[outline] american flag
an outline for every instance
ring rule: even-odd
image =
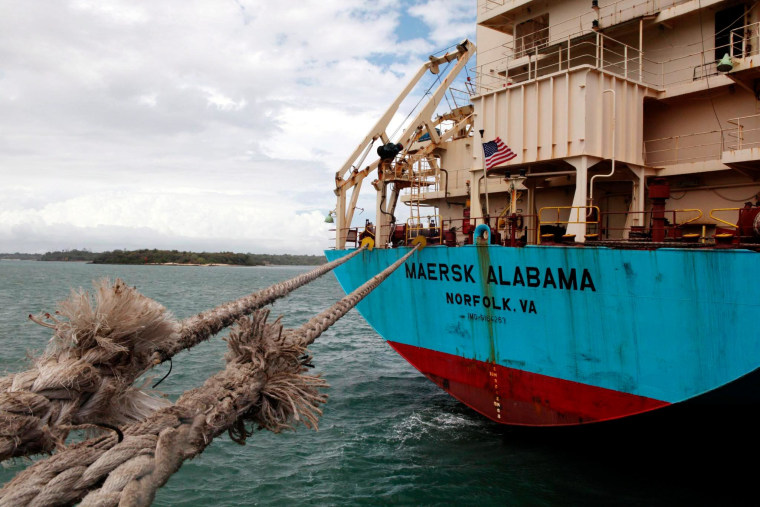
[[[503,164],[513,159],[517,156],[498,136],[495,140],[489,142],[483,143],[483,147],[485,158],[485,167],[486,171]]]

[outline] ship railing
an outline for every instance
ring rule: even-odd
[[[444,243],[448,246],[453,247],[462,244],[467,244],[472,242],[472,236],[475,226],[475,220],[467,216],[466,218],[448,219],[443,220],[441,224],[443,233]]]
[[[617,0],[547,26],[536,22],[537,29],[528,33],[520,33],[520,24],[513,28],[514,37],[510,42],[494,48],[479,50],[477,69],[473,69],[478,79],[477,93],[485,93],[504,88],[512,84],[533,80],[540,76],[589,64],[641,83],[645,73],[643,54],[639,48],[623,43],[596,30],[659,12],[684,0],[642,0],[634,3],[629,0]],[[497,0],[491,1],[479,2],[481,15],[486,15],[493,10],[495,15],[507,2]],[[530,66],[526,72],[513,73],[510,68]],[[549,58],[549,62],[535,61]]]
[[[644,57],[644,82],[662,89],[669,86],[701,80],[720,74],[717,69],[717,63],[724,54],[729,54],[732,59],[744,58],[758,53],[758,22],[733,29],[726,43],[717,45],[703,45],[702,40],[684,47],[692,46],[697,49],[691,51],[687,50],[682,54],[660,61],[654,60]]]
[[[457,246],[463,244],[473,244],[473,233],[477,224],[482,223],[488,225],[491,229],[491,243],[506,246],[513,245],[522,245],[535,241],[537,228],[531,224],[537,224],[537,215],[530,215],[516,214],[514,229],[509,224],[510,217],[476,217],[452,219],[445,219],[442,223],[443,241],[448,246]],[[512,240],[512,231],[516,237]]]
[[[340,229],[346,231],[346,248],[352,243],[355,248],[359,246],[359,229],[356,227],[349,228],[344,228]],[[330,232],[338,232],[338,229],[329,229]],[[332,238],[333,243],[335,238]]]
[[[517,246],[536,242],[538,227],[537,215],[527,215],[519,213],[512,215],[509,211],[509,207],[506,207],[503,213],[496,217],[492,218],[487,218],[483,221],[491,227],[496,235],[497,243],[507,246]]]
[[[425,158],[411,163],[403,157],[398,156],[394,159],[393,163],[386,162],[382,164],[380,168],[383,179],[388,180],[412,182],[416,182],[418,187],[424,187],[425,190],[430,191],[429,187],[436,187],[432,190],[438,190],[437,186],[438,184],[436,172]]]
[[[697,65],[692,69],[692,81],[697,81],[705,78],[719,75],[719,71],[717,69],[718,61],[712,61]]]
[[[514,41],[479,53],[478,68],[473,69],[478,79],[477,92],[481,94],[533,81],[547,75],[576,68],[584,65],[662,90],[669,86],[697,81],[718,74],[717,67],[718,55],[729,54],[736,59],[758,54],[760,22],[733,29],[727,43],[718,45],[704,45],[700,42],[684,46],[683,53],[664,60],[650,59],[639,49],[602,33],[588,29],[567,32],[560,36],[556,25],[516,37]]]
[[[731,119],[727,120],[729,124],[734,126],[723,130],[724,150],[741,150],[760,146],[760,114],[755,114]]]
[[[479,3],[479,9],[482,14],[488,13],[490,11],[497,8],[504,6],[506,0],[481,0]]]
[[[506,206],[502,212],[496,217],[496,221],[495,228],[498,233],[504,233],[504,235],[508,234],[510,226],[510,206]]]
[[[413,240],[419,236],[424,237],[427,243],[434,244],[441,244],[443,241],[443,232],[441,216],[437,214],[420,217],[414,217],[407,219],[405,231],[406,235],[405,240],[405,244],[409,245]]]
[[[553,41],[578,32],[580,27],[587,32],[591,32],[598,22],[598,28],[611,27],[621,23],[657,13],[667,8],[682,2],[684,0],[641,0],[637,1],[625,0],[618,0],[609,2],[601,2],[605,5],[597,5],[574,16],[568,17],[558,22],[554,18],[549,26]],[[514,6],[517,0],[478,0],[479,15],[486,17],[490,15],[498,15]],[[519,23],[513,27],[516,39],[533,37],[535,33],[545,29],[546,25],[535,23],[536,18],[527,23]],[[530,22],[534,21],[533,25],[542,27],[530,33],[521,33],[521,27],[528,27]]]
[[[546,29],[518,38],[516,43],[502,46],[503,51],[489,59],[488,55],[480,54],[479,65],[474,71],[478,78],[477,93],[484,93],[531,81],[557,72],[566,71],[583,66],[591,66],[629,80],[640,82],[644,72],[642,52],[636,48],[598,32],[576,32],[557,40],[550,41]],[[528,38],[530,43],[520,41]]]
[[[561,228],[571,224],[586,224],[587,238],[592,239],[600,234],[599,227],[600,211],[597,206],[552,206],[539,209],[538,218],[538,226],[539,234],[537,239],[537,243],[562,239],[572,242],[575,238],[562,233],[554,227]]]
[[[616,25],[623,22],[650,15],[655,14],[663,10],[683,2],[683,0],[641,0],[637,2],[630,2],[630,0],[619,0],[599,7],[599,22],[602,27],[607,27]]]
[[[757,242],[754,233],[756,220],[758,216],[758,208],[748,203],[744,207],[738,208],[717,208],[711,209],[709,214],[710,218],[721,224],[730,227],[730,229],[723,227],[716,227],[715,234],[715,238],[716,244],[724,244],[733,242],[740,243],[744,241],[753,242]],[[728,212],[734,213],[737,221],[736,224],[716,215],[718,213],[724,214]]]
[[[735,229],[739,228],[738,222],[736,223],[730,222],[726,220],[715,215],[718,213],[732,212],[737,213],[740,218],[742,208],[736,208],[717,208],[711,209],[709,213],[709,217],[717,222],[728,226]]]
[[[643,142],[645,164],[649,166],[695,162],[714,159],[720,159],[723,148],[722,130],[706,131],[646,140]]]
[[[601,213],[600,220],[600,234],[599,239],[608,240],[625,240],[644,241],[651,240],[652,234],[652,215],[651,211],[626,211],[614,212],[606,211]],[[664,210],[666,239],[675,240],[683,239],[685,233],[693,226],[699,226],[698,222],[703,216],[702,209],[687,208],[683,209]],[[699,237],[687,236],[688,239],[701,239],[702,233]],[[637,223],[628,223],[633,221]]]
[[[745,58],[760,53],[760,47],[758,47],[760,40],[760,22],[756,22],[731,30],[729,44],[729,53],[731,58]]]
[[[413,181],[419,186],[419,198],[424,200],[429,192],[436,192],[440,190],[440,173],[434,169],[426,158],[418,160],[415,164],[414,171],[416,177]]]

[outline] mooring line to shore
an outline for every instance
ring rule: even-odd
[[[276,432],[292,428],[300,422],[310,428],[316,428],[321,405],[328,399],[320,390],[328,386],[319,376],[304,375],[311,358],[305,348],[380,284],[416,251],[416,247],[351,293],[297,329],[283,331],[279,318],[272,324],[267,324],[268,310],[256,310],[251,317],[240,318],[228,339],[227,367],[205,381],[204,386],[185,392],[174,405],[160,409],[145,419],[123,428],[123,442],[113,433],[76,444],[36,463],[20,473],[0,490],[0,505],[66,505],[81,501],[86,506],[150,505],[157,491],[184,462],[202,452],[214,438],[226,430],[237,443],[244,443],[254,430],[246,428],[246,423]]]
[[[160,304],[142,295],[118,279],[113,285],[101,282],[92,295],[84,291],[72,292],[68,300],[62,301],[56,314],[30,318],[39,324],[54,330],[54,336],[45,352],[34,360],[34,367],[30,370],[0,378],[0,461],[13,457],[49,452],[62,447],[70,429],[82,425],[108,425],[119,426],[141,420],[168,403],[133,387],[134,381],[151,368],[180,352],[210,338],[242,317],[286,295],[346,262],[361,252],[362,248],[305,273],[179,322]]]
[[[200,313],[183,321],[181,330],[176,340],[162,342],[155,350],[151,359],[153,364],[159,364],[179,352],[192,347],[214,335],[232,324],[240,317],[248,314],[287,295],[296,289],[313,281],[346,262],[366,249],[362,247],[342,257],[317,268],[311,271],[234,301],[226,303],[208,311]]]

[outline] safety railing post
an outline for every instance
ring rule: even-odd
[[[660,71],[661,75],[660,86],[664,88],[664,65],[661,61],[660,64]]]
[[[700,77],[704,77],[705,69],[705,63],[706,65],[705,58],[705,51],[701,51],[700,55],[701,57],[701,64],[702,74],[704,74]]]
[[[600,35],[597,31],[596,35],[595,56],[595,67],[599,69],[599,45]]]
[[[675,136],[675,158],[674,163],[678,163],[678,159],[679,143],[680,136]]]

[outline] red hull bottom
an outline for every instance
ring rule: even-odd
[[[394,342],[388,343],[411,364],[447,392],[476,411],[495,421],[506,424],[533,426],[552,426],[573,425],[614,419],[649,411],[669,405],[663,401],[524,371]]]

